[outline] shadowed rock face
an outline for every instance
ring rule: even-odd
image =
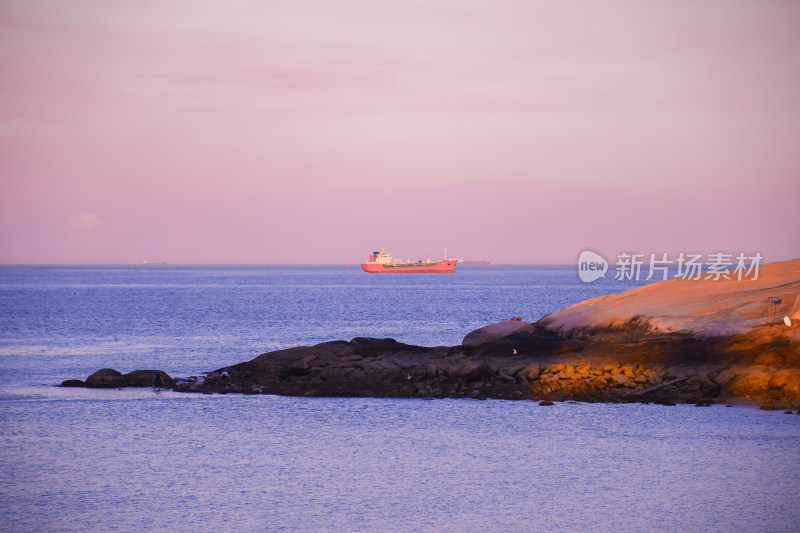
[[[466,354],[460,347],[422,347],[400,343],[390,339],[357,338],[350,341],[334,341],[306,347],[299,347],[263,354],[253,360],[217,370],[208,374],[204,378],[189,382],[178,382],[176,390],[203,392],[221,392],[264,393],[309,396],[437,397],[486,397],[490,391],[497,397],[520,399],[526,397],[526,389],[516,377],[526,366],[514,357],[477,357]]]
[[[532,324],[523,321],[511,320],[507,320],[485,326],[466,335],[462,341],[462,345],[467,346],[477,346],[518,333],[533,333],[535,328]]]
[[[171,388],[175,385],[173,379],[165,372],[158,370],[135,370],[124,375],[129,387],[151,387],[153,384],[154,378],[157,373],[162,375],[162,388]]]
[[[592,346],[582,352],[572,340],[569,344],[547,336],[527,333],[514,335],[474,348],[461,346],[428,348],[403,344],[387,339],[355,339],[349,342],[336,341],[266,353],[251,361],[220,369],[194,380],[178,380],[177,391],[257,394],[262,393],[309,396],[434,397],[524,399],[573,399],[591,401],[675,401],[698,402],[722,397],[723,384],[717,365],[689,369],[670,367],[642,354],[642,345],[638,344],[623,354],[596,353]],[[512,346],[518,347],[516,355],[508,348]],[[614,361],[621,357],[625,362]]]
[[[148,387],[152,386],[154,377],[156,373],[160,373],[162,377],[162,388],[172,388],[175,384],[173,379],[165,372],[158,370],[137,370],[124,375],[115,369],[107,368],[96,371],[84,381],[73,379],[62,382],[60,386],[67,387],[113,388],[134,387]]]

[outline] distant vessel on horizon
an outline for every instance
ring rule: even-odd
[[[437,262],[432,262],[429,258],[424,262],[420,260],[416,262],[406,261],[404,264],[401,259],[394,259],[381,247],[381,251],[374,251],[370,256],[367,262],[360,265],[364,271],[370,273],[456,273],[455,266],[458,260],[452,259],[448,260],[446,248],[444,250],[445,259]]]
[[[151,262],[146,260],[142,260],[139,264],[144,265],[165,265],[168,263],[164,262]]]

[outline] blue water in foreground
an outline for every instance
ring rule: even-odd
[[[610,279],[583,285],[571,267],[462,266],[456,275],[372,275],[341,267],[149,267],[0,267],[0,531],[138,531],[155,528],[184,531],[795,531],[800,520],[800,416],[747,408],[562,403],[545,409],[532,402],[310,398],[229,395],[206,396],[140,389],[108,390],[64,389],[52,385],[110,366],[125,372],[139,368],[159,368],[176,375],[198,374],[283,347],[368,335],[427,345],[456,344],[471,329],[518,314],[531,321],[566,305],[633,286]]]

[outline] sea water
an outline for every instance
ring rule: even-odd
[[[461,266],[457,274],[370,275],[346,266],[144,266],[0,266],[0,531],[132,531],[156,528],[173,530],[298,531],[795,531],[800,519],[800,416],[749,408],[561,403],[547,408],[528,401],[317,398],[156,393],[147,389],[93,390],[54,387],[66,378],[84,378],[102,366],[125,371],[156,367],[178,376],[195,375],[254,357],[268,350],[358,336],[390,337],[421,345],[453,345],[472,329],[516,315],[530,321],[582,299],[627,289],[637,283],[606,279],[585,285],[568,266]]]

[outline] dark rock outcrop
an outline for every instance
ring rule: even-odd
[[[99,370],[88,377],[85,382],[87,387],[96,388],[112,388],[127,387],[128,383],[124,376],[119,372],[113,369],[107,368]]]
[[[124,375],[129,387],[151,387],[156,373],[161,374],[162,382],[162,388],[174,388],[174,380],[166,372],[159,370],[135,370]]]
[[[519,320],[507,320],[496,323],[487,325],[467,334],[462,341],[462,345],[475,347],[485,343],[507,337],[516,333],[533,333],[535,329],[532,324]]]
[[[65,387],[113,388],[136,387],[152,387],[156,373],[161,374],[162,382],[161,388],[173,388],[175,384],[174,379],[165,372],[160,370],[135,370],[124,375],[115,369],[105,368],[94,373],[87,378],[85,382],[77,379],[70,379],[62,382],[60,386]]]
[[[250,361],[223,368],[191,381],[179,381],[175,386],[180,391],[262,393],[309,396],[435,397],[489,397],[519,399],[531,396],[524,379],[515,377],[527,366],[516,356],[481,357],[466,353],[461,347],[424,347],[405,344],[389,339],[356,338],[350,341],[333,341],[312,346],[298,347],[263,354]]]

